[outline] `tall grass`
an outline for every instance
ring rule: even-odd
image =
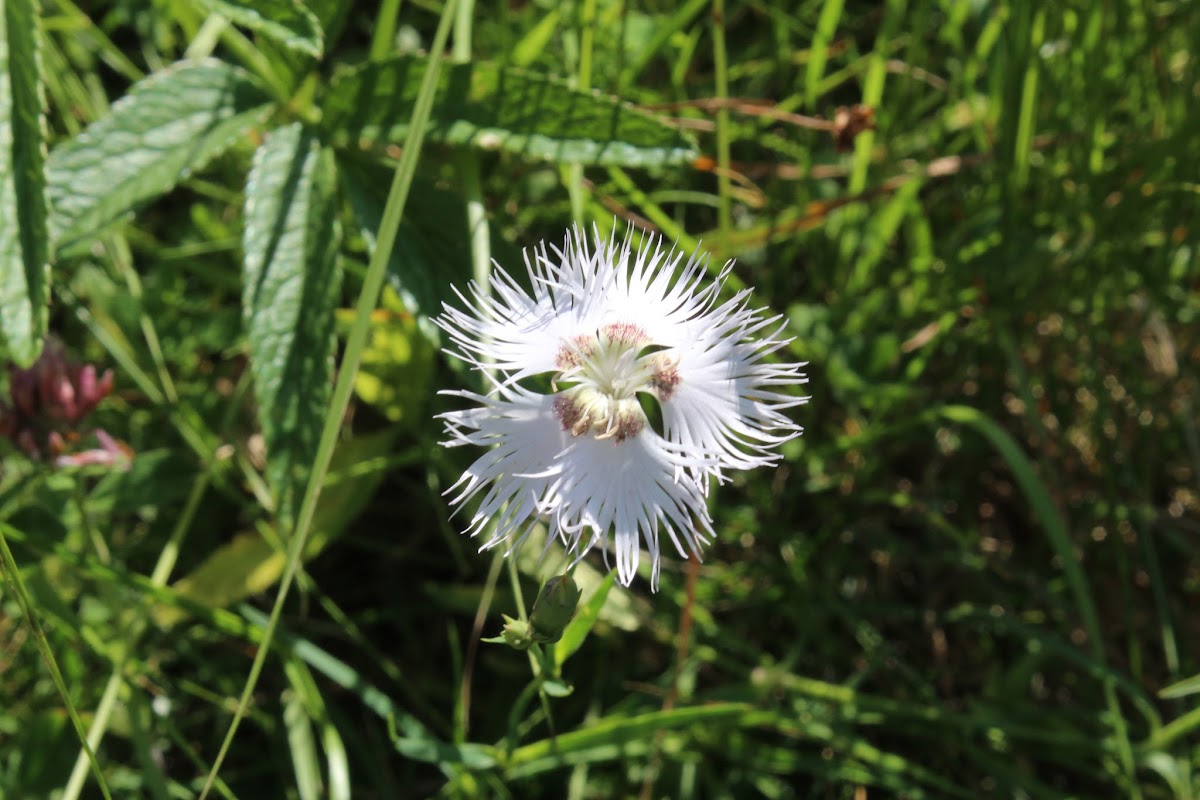
[[[1200,64],[1200,6],[1187,3],[855,2],[517,3],[211,3],[43,3],[38,32],[47,150],[50,329],[76,360],[113,368],[116,385],[68,444],[77,453],[106,430],[133,454],[123,466],[57,466],[12,439],[0,452],[0,797],[219,797],[1194,797],[1199,795],[1200,445],[1195,397],[1200,348]],[[732,281],[788,320],[789,360],[809,360],[813,400],[794,414],[806,430],[777,469],[739,474],[710,498],[719,537],[699,565],[667,556],[659,593],[613,586],[598,556],[578,566],[582,620],[564,641],[528,656],[479,639],[495,636],[564,560],[533,545],[507,562],[477,553],[443,496],[472,455],[439,447],[440,388],[480,388],[441,348],[431,316],[492,258],[519,272],[521,247],[558,237],[573,220],[609,227],[615,215],[736,262]],[[271,386],[249,266],[260,242],[298,235],[297,276],[338,269],[329,308],[305,307],[290,331],[300,341],[324,320],[336,331],[303,382]],[[170,142],[173,118],[143,137],[123,136],[149,118],[121,113],[180,73],[230,82],[215,126]],[[270,159],[300,129],[291,188],[266,197]],[[144,168],[151,190],[115,189],[160,144],[163,159],[209,147],[211,158]],[[264,408],[274,391],[297,396],[297,424]],[[837,119],[855,106],[874,125],[838,136]],[[489,140],[448,124],[490,115]],[[5,9],[10,41],[24,30],[18,2]],[[96,221],[68,209],[97,195]],[[274,229],[261,223],[268,203],[281,207]],[[210,102],[202,84],[179,103]]]

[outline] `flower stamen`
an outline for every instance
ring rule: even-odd
[[[555,362],[560,371],[550,381],[556,390],[562,384],[568,387],[555,398],[553,408],[562,428],[576,438],[589,433],[598,440],[611,440],[618,444],[637,436],[649,423],[637,399],[638,392],[656,392],[654,364],[659,362],[638,357],[639,351],[651,341],[644,329],[636,324],[622,321],[603,325],[594,336],[577,336],[561,343],[556,353]]]

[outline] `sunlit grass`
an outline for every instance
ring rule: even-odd
[[[157,798],[198,796],[211,773],[213,797],[1195,797],[1199,792],[1195,675],[1200,672],[1200,454],[1195,363],[1200,363],[1200,267],[1197,262],[1200,7],[1184,4],[835,3],[541,4],[479,5],[449,56],[526,70],[506,84],[530,93],[489,107],[520,136],[489,129],[472,151],[432,114],[402,220],[386,208],[413,109],[353,102],[355,64],[430,47],[442,6],[312,2],[308,16],[272,29],[224,24],[192,4],[45,5],[41,41],[52,195],[77,189],[60,177],[68,145],[146,75],[161,76],[187,52],[215,57],[201,69],[250,87],[207,158],[122,205],[106,185],[77,187],[106,197],[114,224],[78,226],[54,248],[49,326],[75,361],[114,370],[114,390],[78,424],[16,412],[5,378],[0,530],[9,550],[0,599],[0,798],[102,795]],[[435,415],[454,406],[437,389],[480,389],[477,378],[445,356],[432,317],[491,257],[518,275],[522,247],[559,236],[582,209],[584,224],[626,219],[735,263],[727,292],[744,287],[788,321],[785,361],[809,361],[811,403],[793,410],[805,436],[787,444],[779,468],[737,474],[708,498],[718,537],[700,564],[664,557],[660,592],[604,584],[604,560],[590,555],[576,570],[586,620],[534,655],[487,643],[567,561],[557,544],[539,563],[540,541],[502,565],[481,554],[442,494],[477,454],[441,448]],[[264,350],[243,299],[247,174],[264,140],[299,120],[335,163],[331,214],[310,224],[333,235],[344,282],[334,304],[348,321],[357,298],[389,288],[330,343],[342,403],[314,417],[328,440],[293,472],[281,472],[248,361]],[[626,151],[535,105],[543,74],[640,106],[626,122]],[[105,450],[97,430],[134,454],[130,465],[54,466],[48,431],[61,431],[68,455]],[[572,167],[522,125],[573,140],[557,152],[612,160]],[[96,174],[122,175],[136,141],[116,141]],[[299,568],[270,628],[290,550]],[[280,504],[279,473],[297,482],[297,502]],[[95,735],[95,768],[82,748],[75,721]],[[479,66],[480,87],[505,73]]]

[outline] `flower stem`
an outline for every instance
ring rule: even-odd
[[[400,0],[382,0],[372,35],[369,53],[369,61],[379,61],[385,58],[393,49],[396,29],[396,22],[401,4]]]
[[[491,268],[490,231],[483,196],[481,172],[478,153],[465,148],[457,154],[457,168],[465,197],[473,279],[485,297],[491,294],[490,272]],[[494,555],[474,621],[464,660],[455,723],[456,731],[465,739],[469,721],[470,701],[475,660],[478,652],[478,645],[500,575],[502,553],[498,550]],[[458,63],[469,63],[471,56],[473,0],[461,0],[454,29],[453,59]]]
[[[732,188],[730,178],[731,158],[730,125],[728,107],[722,102],[716,112],[717,169],[718,189],[718,222],[721,240],[723,245],[732,232],[731,209]],[[723,101],[729,97],[727,56],[725,33],[725,0],[713,0],[712,14],[715,79],[715,92],[718,100]]]
[[[578,17],[579,45],[579,59],[576,85],[578,89],[585,91],[591,88],[591,72],[594,34],[595,0],[584,0],[582,10]],[[572,164],[567,167],[567,187],[573,219],[580,225],[584,222],[583,164]]]
[[[89,744],[83,725],[53,654],[48,640],[35,614],[34,606],[21,577],[20,571],[8,546],[4,526],[0,523],[0,564],[25,619],[33,632],[35,640],[72,723],[82,743],[86,761],[96,776],[99,788],[106,799],[111,800],[111,796],[96,758],[94,748]]]

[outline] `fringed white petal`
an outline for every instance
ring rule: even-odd
[[[774,333],[757,340],[748,338],[765,327],[777,323],[778,319],[762,319],[759,313],[743,307],[740,295],[713,314],[703,334],[688,347],[672,351],[679,359],[680,382],[662,403],[665,437],[679,446],[715,456],[718,462],[707,471],[721,481],[723,469],[747,469],[774,464],[779,458],[777,447],[802,433],[802,428],[791,421],[782,410],[807,402],[808,398],[780,393],[770,387],[791,386],[808,382],[800,363],[771,364],[763,358],[787,344]]]
[[[642,544],[648,549],[652,566],[652,583],[657,586],[660,554],[659,531],[662,526],[682,558],[699,551],[713,535],[702,489],[686,470],[700,468],[704,463],[681,452],[659,437],[642,435],[620,443],[588,437],[575,438],[561,457],[557,496],[560,501],[552,517],[552,530],[572,542],[570,548],[579,559],[598,542],[613,545],[619,581],[628,586],[636,573]]]
[[[726,263],[714,281],[706,282],[707,257],[664,248],[660,238],[646,237],[635,251],[631,232],[620,238],[615,227],[607,238],[596,229],[592,243],[577,228],[568,232],[562,246],[542,244],[525,254],[528,290],[497,266],[488,292],[471,283],[460,310],[447,305],[437,323],[449,335],[452,353],[485,374],[491,393],[446,392],[475,404],[472,408],[443,414],[448,446],[471,445],[489,448],[450,490],[459,509],[482,494],[466,532],[491,532],[483,547],[519,547],[539,517],[547,520],[551,532],[579,559],[596,545],[615,555],[618,578],[627,586],[635,577],[644,546],[651,560],[652,585],[658,585],[661,532],[683,558],[696,554],[714,535],[705,502],[710,477],[721,481],[725,469],[747,469],[777,462],[779,446],[802,432],[783,412],[807,400],[782,390],[806,381],[799,363],[772,364],[766,359],[787,345],[779,319],[748,307],[749,289],[719,304],[718,297],[732,266]],[[647,392],[660,397],[664,437],[647,427],[603,415],[636,406],[632,392]],[[543,395],[527,390],[520,382],[543,373],[583,394]],[[640,361],[643,349],[658,362]]]

